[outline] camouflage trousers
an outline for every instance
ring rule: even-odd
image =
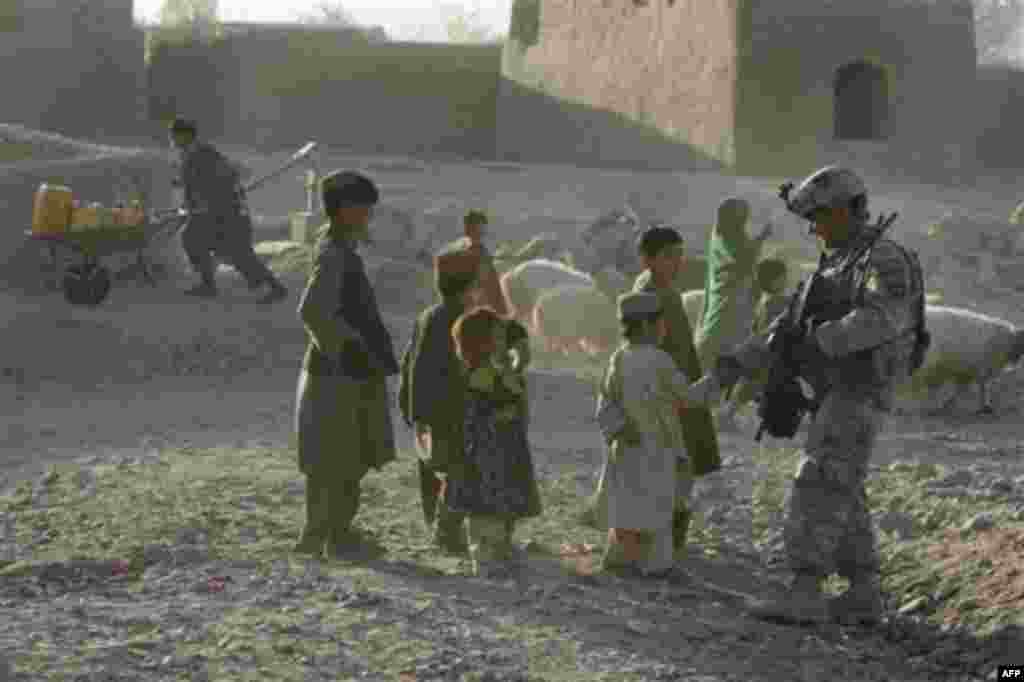
[[[868,509],[865,486],[869,462],[884,422],[884,413],[870,400],[833,391],[825,399],[810,427],[803,455],[800,459],[788,497],[784,534],[787,557],[793,572],[813,574],[823,578],[834,573],[846,578],[878,573],[879,565],[871,517]]]

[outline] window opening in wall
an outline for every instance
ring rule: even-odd
[[[888,114],[888,79],[884,70],[878,66],[861,61],[842,66],[837,70],[834,85],[834,137],[840,140],[876,140],[885,138],[884,128]]]

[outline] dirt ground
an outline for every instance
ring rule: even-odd
[[[0,423],[0,489],[41,473],[48,464],[93,455],[142,454],[165,446],[291,445],[296,380],[305,338],[295,315],[303,280],[301,274],[289,275],[290,298],[270,308],[259,306],[234,273],[222,273],[223,298],[208,302],[191,301],[179,294],[186,282],[163,282],[155,290],[129,282],[117,283],[109,299],[97,309],[70,308],[58,293],[28,295],[0,292]],[[686,180],[680,176],[646,176],[555,168],[487,168],[362,159],[357,165],[339,157],[336,163],[368,168],[380,178],[386,199],[389,186],[417,186],[417,201],[457,215],[462,206],[480,201],[493,212],[507,239],[523,239],[572,218],[583,224],[630,191],[643,193],[653,185],[670,188]],[[893,417],[874,462],[877,468],[896,460],[919,459],[960,467],[981,460],[1016,477],[1024,472],[1019,455],[1024,443],[1014,400],[1008,400],[1002,413],[988,420],[967,416],[943,419],[902,415]],[[534,372],[531,376],[532,440],[541,473],[577,467],[583,487],[592,486],[603,447],[590,418],[593,408],[591,387],[568,372]],[[703,575],[716,596],[707,608],[692,647],[721,631],[750,642],[752,660],[767,661],[775,655],[769,644],[790,637],[791,652],[804,647],[788,629],[764,625],[738,625],[737,596],[762,591],[777,577],[739,555],[695,568],[696,581]],[[883,200],[912,216],[937,217],[953,204],[1007,215],[1014,202],[1009,193],[994,198],[977,189],[955,193],[938,188],[898,188]],[[706,224],[719,198],[733,192],[756,193],[767,208],[773,183],[739,180],[732,186],[705,177],[673,199],[666,189],[650,203],[676,207],[668,219],[685,219],[695,226]],[[254,195],[254,211],[277,216],[302,205],[296,184]],[[415,310],[407,305],[385,310],[399,353],[406,343]],[[722,435],[724,453],[741,458],[753,446],[748,433]],[[410,435],[395,416],[399,447],[410,447]],[[249,155],[255,167],[274,159]],[[1007,300],[1003,309],[1019,309],[1017,301]],[[818,664],[808,659],[807,675]]]

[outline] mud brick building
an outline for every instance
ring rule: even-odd
[[[912,164],[956,168],[971,132],[964,127],[976,76],[973,12],[968,0],[602,0],[517,0],[503,66],[504,96],[499,105],[499,153],[553,156],[579,154],[642,163],[649,151],[633,139],[587,135],[586,131],[548,136],[537,132],[545,100],[612,112],[676,144],[675,159],[659,158],[654,163],[684,166],[688,160],[716,163],[745,175],[782,175],[803,171],[830,156],[853,158],[860,166]]]

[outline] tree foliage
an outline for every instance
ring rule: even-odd
[[[342,3],[335,0],[320,0],[311,11],[297,14],[297,19],[301,24],[324,26],[331,26],[341,28],[359,28],[371,42],[387,42],[390,38],[383,26],[365,26],[360,24],[349,11],[345,9]]]
[[[445,2],[438,5],[446,40],[453,43],[472,44],[482,44],[499,42],[503,38],[491,29],[485,22],[478,3],[474,3],[473,7],[467,7],[465,3],[449,3]]]
[[[158,29],[161,39],[168,39],[178,38],[185,39],[209,39],[219,35],[219,0],[164,0],[159,13]]]
[[[1024,0],[973,0],[977,50],[979,61],[984,63],[1019,58],[1024,51],[1021,46],[1022,33],[1021,29],[1024,24]]]

